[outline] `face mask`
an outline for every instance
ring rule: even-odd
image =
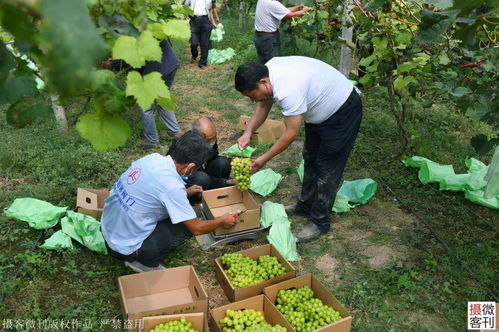
[[[189,175],[185,174],[180,176],[185,182],[187,180],[190,175],[189,173]]]

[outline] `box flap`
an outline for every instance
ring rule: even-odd
[[[94,210],[102,210],[103,208],[105,199],[109,196],[109,190],[104,189],[77,188],[77,207]]]
[[[237,186],[231,186],[229,187],[225,187],[211,190],[203,191],[202,196],[204,201],[209,209],[211,209],[223,206],[232,205],[238,203],[242,203],[243,199],[242,198],[242,192],[235,187]]]

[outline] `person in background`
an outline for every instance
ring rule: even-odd
[[[219,16],[219,9],[221,5],[222,4],[217,3],[217,2],[218,1],[214,0],[212,2],[212,15],[213,19],[216,24],[217,25],[222,22]]]
[[[269,150],[254,160],[251,171],[255,172],[262,168],[268,161],[287,148],[299,134],[302,122],[305,121],[305,140],[303,149],[304,175],[300,198],[296,204],[287,207],[286,211],[291,214],[306,216],[310,222],[296,234],[299,242],[305,242],[315,240],[330,230],[332,208],[343,172],[358,133],[362,116],[362,102],[351,82],[337,70],[328,64],[313,58],[298,56],[274,57],[264,65],[257,63],[247,63],[238,68],[235,77],[235,88],[244,95],[256,102],[255,111],[238,143],[239,148],[243,149],[249,144],[251,136],[265,121],[273,104],[279,105],[284,116],[285,131]]]
[[[272,58],[275,57],[280,56],[280,38],[279,29],[280,21],[284,19],[303,16],[309,9],[302,4],[287,8],[278,1],[276,0],[258,0],[255,12],[255,22],[254,26],[255,30],[254,43],[256,48],[260,63],[264,64]]]
[[[124,262],[124,264],[137,272],[145,272],[164,268],[160,263],[167,257],[169,253],[194,235],[206,234],[221,226],[227,228],[234,227],[237,216],[226,214],[213,220],[199,220],[189,202],[188,197],[201,190],[199,186],[192,186],[186,189],[184,179],[195,172],[210,157],[211,149],[206,140],[197,134],[190,132],[180,137],[166,156],[156,153],[148,155],[137,160],[122,174],[113,186],[108,197],[105,201],[101,222],[101,229],[109,255]]]
[[[210,37],[212,28],[216,26],[212,16],[212,0],[185,0],[185,5],[189,6],[194,12],[189,21],[191,32],[190,44],[191,48],[192,61],[196,61],[198,54],[198,45],[201,52],[200,58],[197,66],[202,69],[207,66],[207,61],[210,44]]]
[[[157,111],[162,122],[166,128],[168,133],[175,138],[181,137],[181,131],[176,118],[174,111],[164,109],[161,105],[154,103],[151,108],[142,112],[143,134],[144,138],[143,143],[144,147],[148,148],[157,147],[159,143],[159,137],[155,119],[154,110]],[[151,61],[147,61],[144,67],[142,67],[141,72],[143,76],[155,71],[160,72],[163,80],[170,90],[172,87],[176,72],[180,65],[171,46],[167,40],[163,40],[160,44],[162,51],[162,57],[161,62]]]

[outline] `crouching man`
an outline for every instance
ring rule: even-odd
[[[125,265],[137,272],[151,271],[164,268],[161,263],[171,251],[185,242],[192,236],[208,233],[220,226],[229,228],[235,225],[236,219],[229,213],[213,220],[199,220],[189,202],[188,197],[201,190],[198,185],[186,189],[184,180],[198,169],[210,156],[211,150],[207,141],[196,133],[187,133],[182,136],[166,156],[154,153],[137,160],[118,178],[105,202],[103,214],[101,218],[101,230],[106,243],[109,255],[125,262]]]

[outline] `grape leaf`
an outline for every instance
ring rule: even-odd
[[[416,35],[416,39],[425,42],[431,42],[437,39],[440,35],[446,31],[451,24],[456,18],[460,11],[458,10],[452,10],[436,12],[424,9],[423,8],[422,13],[421,23]]]
[[[450,91],[451,95],[452,95],[459,98],[467,94],[471,93],[471,90],[469,88],[465,87],[456,87],[451,93]]]
[[[33,23],[30,21],[29,16],[20,9],[13,5],[4,1],[0,6],[0,18],[2,25],[2,27],[13,35],[16,41],[20,42],[23,41],[32,44],[35,42],[36,30]]]
[[[76,128],[82,138],[88,140],[97,151],[104,151],[114,149],[125,144],[131,134],[131,130],[127,122],[122,119],[118,114],[109,114],[100,107],[96,107],[96,113],[81,115],[76,126]]]
[[[152,31],[144,31],[138,39],[128,36],[121,36],[116,42],[112,50],[113,58],[118,59],[122,59],[134,68],[139,68],[145,65],[146,60],[161,61],[162,53],[158,40],[154,38]]]
[[[445,9],[449,8],[453,6],[453,0],[422,0],[423,3],[427,4],[432,5],[437,8],[441,9]]]
[[[6,117],[8,123],[12,126],[18,128],[22,128],[27,125],[32,123],[38,119],[45,118],[49,118],[52,114],[52,110],[50,106],[43,100],[30,97],[28,98],[24,98],[15,103],[7,110]]]
[[[154,100],[160,97],[166,98],[170,98],[170,93],[159,72],[152,72],[142,77],[137,71],[132,71],[127,76],[127,81],[126,96],[134,96],[137,102],[142,109],[145,110],[149,109]]]
[[[5,44],[0,41],[0,87],[4,83],[8,76],[10,71],[15,68],[16,64],[15,60],[13,56],[7,49],[5,45]]]
[[[92,88],[93,90],[97,90],[107,84],[114,83],[115,78],[115,74],[112,71],[104,69],[99,69],[101,70],[94,70],[91,75],[92,81]]]
[[[440,53],[442,54],[439,54],[438,58],[439,60],[439,64],[444,65],[446,65],[450,63],[451,61],[448,56],[448,55],[444,53]]]
[[[114,38],[117,38],[122,35],[126,35],[135,37],[139,37],[139,32],[123,15],[117,14],[112,15],[107,15],[99,16],[97,21],[99,26],[107,30],[111,33]]]
[[[72,95],[80,93],[89,85],[91,72],[95,64],[104,58],[107,51],[107,45],[100,35],[90,17],[84,1],[76,0],[40,0],[40,8],[43,19],[40,34],[40,46],[44,51],[44,56],[40,60],[51,82],[61,95]]]
[[[35,80],[33,76],[21,76],[19,77],[12,77],[8,79],[4,82],[3,86],[0,86],[0,103],[14,103],[23,98],[28,97],[35,97],[38,93]]]
[[[406,76],[408,77],[401,76],[397,76],[397,77],[394,82],[394,88],[397,90],[401,90],[411,83],[415,83],[416,81],[416,79],[412,76]]]
[[[167,35],[165,36],[170,37],[174,39],[183,40],[188,40],[190,37],[190,28],[189,23],[185,20],[171,19],[173,20],[168,20],[167,22],[163,23],[163,32]]]
[[[176,106],[176,98],[173,96],[175,95],[170,94],[170,98],[161,98],[161,97],[157,99],[157,103],[162,106],[165,110],[174,110]]]

